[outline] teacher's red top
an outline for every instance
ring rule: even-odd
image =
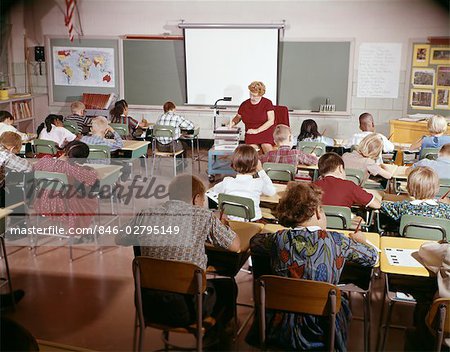
[[[252,104],[250,99],[245,100],[239,107],[238,113],[242,118],[242,120],[245,125],[245,130],[252,129],[256,129],[263,125],[268,120],[267,113],[269,111],[274,111],[274,107],[272,103],[269,99],[262,97],[258,104]],[[271,127],[264,131],[258,134],[245,134],[245,144],[261,144],[265,143],[274,145],[273,134],[275,125],[272,125]]]

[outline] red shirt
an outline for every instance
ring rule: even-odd
[[[323,205],[337,206],[350,207],[354,205],[366,206],[373,200],[373,195],[367,192],[353,182],[348,180],[344,180],[333,176],[326,176],[314,182],[318,186],[323,190],[322,201]]]
[[[262,97],[258,104],[252,104],[250,99],[245,100],[239,107],[238,113],[242,118],[242,120],[245,125],[245,130],[252,129],[256,129],[263,125],[268,120],[267,111],[274,111],[274,107],[272,103],[269,99]],[[275,125],[272,125],[271,127],[264,131],[260,133],[252,135],[247,133],[245,136],[245,143],[248,144],[264,144],[262,143],[274,144],[273,137],[273,132]]]

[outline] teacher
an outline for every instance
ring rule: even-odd
[[[261,147],[264,153],[272,150],[274,142],[273,138],[274,122],[275,118],[274,111],[274,107],[271,101],[263,96],[266,90],[264,83],[257,81],[253,81],[248,87],[250,94],[250,99],[245,100],[240,106],[236,115],[231,121],[231,127],[233,127],[242,120],[245,125],[246,134],[245,135],[245,143],[253,146],[254,147]]]

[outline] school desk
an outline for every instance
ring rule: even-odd
[[[134,159],[142,157],[147,155],[148,146],[150,143],[149,141],[129,140],[123,140],[124,146],[113,153],[114,157],[121,158],[130,159]]]
[[[276,183],[273,184],[276,190],[276,194],[272,196],[261,195],[260,200],[261,203],[267,203],[274,204],[278,204],[280,199],[283,195],[286,189],[287,185],[285,184],[275,184]]]
[[[190,141],[191,146],[192,160],[198,162],[198,170],[200,173],[200,158],[199,139],[199,135],[200,129],[201,128],[197,127],[191,130],[189,130],[181,129],[181,134],[180,139]],[[194,148],[194,144],[196,147],[196,154],[195,156]]]
[[[84,165],[92,168],[96,171],[99,182],[99,186],[100,188],[106,185],[109,186],[113,185],[117,181],[120,176],[122,167],[121,165],[116,165],[94,164],[84,164]]]

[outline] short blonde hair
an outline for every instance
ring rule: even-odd
[[[16,133],[11,131],[8,131],[3,133],[0,137],[0,145],[1,145],[6,148],[11,148],[12,146],[14,153],[18,153],[20,151],[22,144],[22,139],[20,135]]]
[[[71,104],[71,110],[73,114],[80,112],[85,110],[85,104],[79,101],[76,101]]]
[[[429,167],[416,167],[409,175],[407,181],[407,190],[410,196],[420,200],[425,199],[432,199],[436,196],[439,191],[439,178],[437,174],[434,170]]]
[[[252,81],[254,82],[250,83],[248,87],[249,91],[260,96],[262,96],[265,94],[266,90],[266,88],[263,82],[257,81]]]
[[[92,119],[92,129],[97,131],[100,130],[104,129],[105,131],[108,126],[108,120],[103,116],[98,116]]]
[[[363,156],[367,158],[373,159],[377,159],[380,155],[382,150],[383,144],[382,140],[378,134],[374,133],[372,133],[368,135],[358,144],[357,151]]]
[[[282,124],[280,124],[275,127],[273,135],[274,140],[277,145],[287,140],[288,140],[289,136],[291,133],[290,127],[286,125]]]
[[[439,115],[433,115],[427,122],[427,126],[430,133],[435,134],[445,133],[447,130],[447,121],[443,116]]]

